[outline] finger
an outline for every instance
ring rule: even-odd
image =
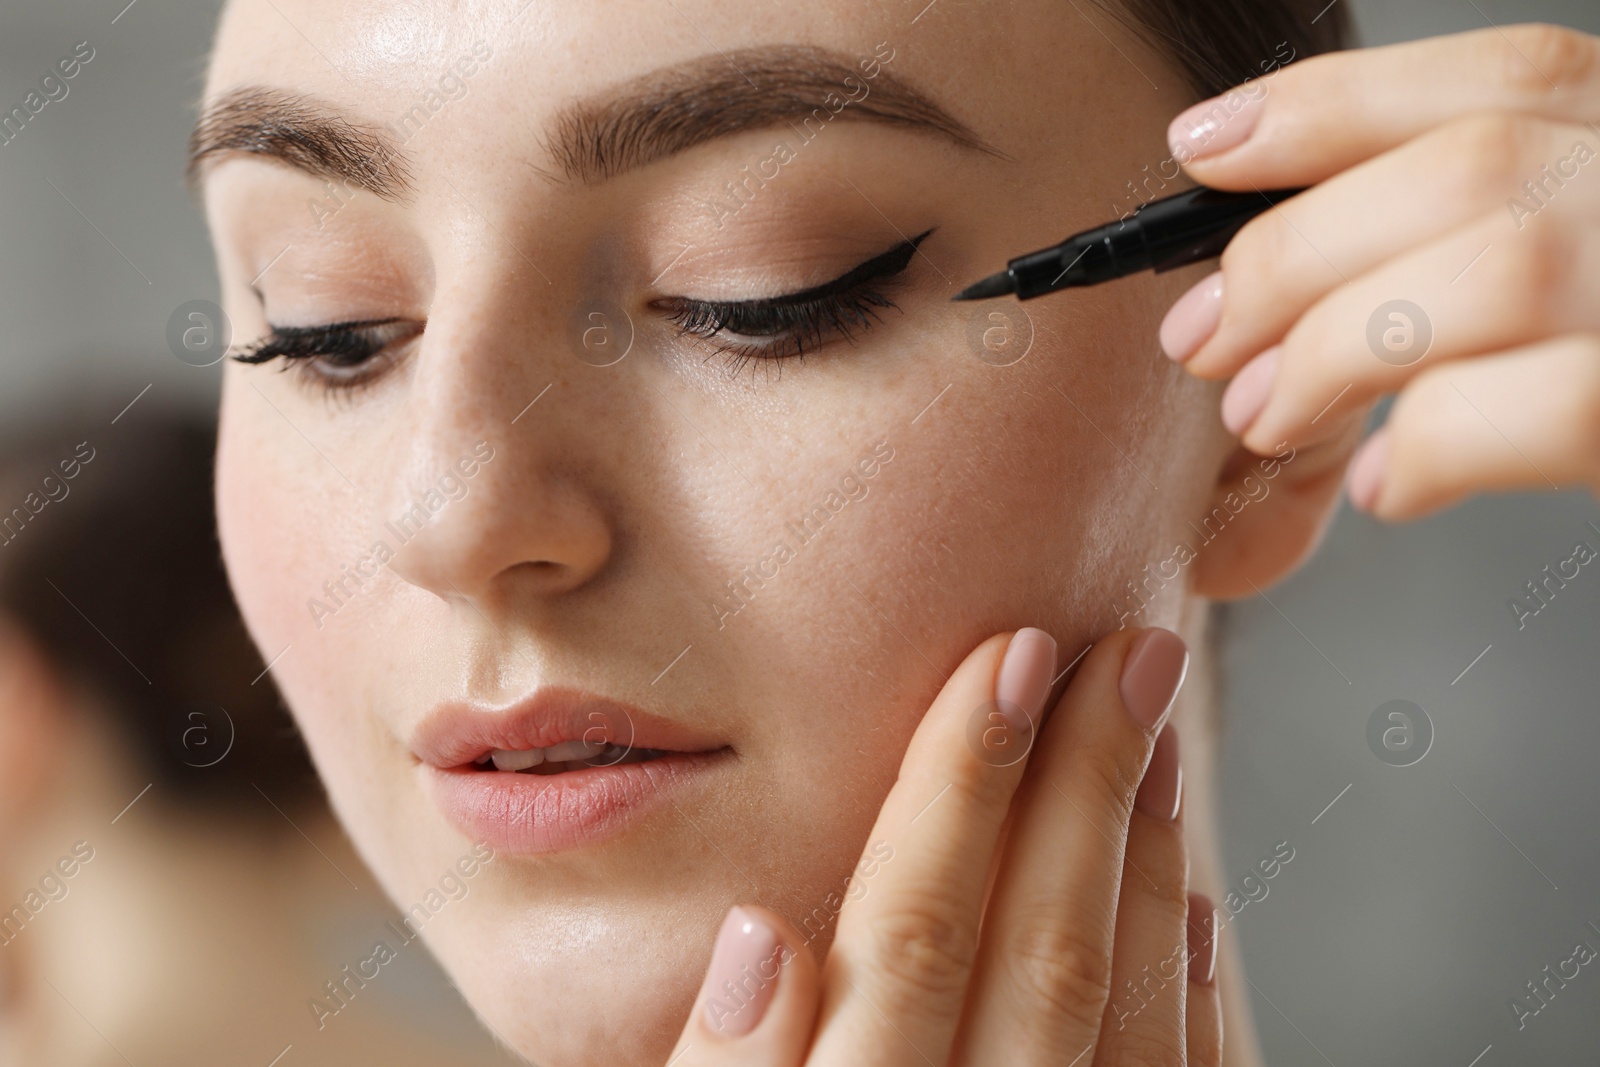
[[[720,927],[708,972],[669,1063],[679,1067],[798,1067],[804,1061],[815,1022],[819,989],[818,969],[803,938],[785,919],[768,909],[745,905],[731,909]]]
[[[1265,452],[1284,440],[1297,447],[1340,433],[1348,416],[1437,364],[1532,343],[1552,335],[1600,330],[1600,224],[1558,217],[1559,203],[1518,231],[1500,211],[1439,241],[1402,256],[1329,294],[1297,322],[1280,347],[1258,357],[1240,371],[1223,397],[1224,421],[1252,451]]]
[[[1189,893],[1186,928],[1188,962],[1185,1020],[1188,1059],[1186,1067],[1219,1067],[1222,1061],[1223,1026],[1220,998],[1215,979],[1219,931],[1215,909],[1210,899],[1203,894]]]
[[[1047,634],[1032,628],[986,640],[953,674],[918,727],[863,853],[863,864],[878,858],[870,885],[843,906],[823,974],[824,989],[816,1056],[824,1063],[871,1062],[879,1067],[905,1067],[946,1062],[976,953],[983,898],[996,843],[1054,676],[1056,644]],[[1007,744],[988,750],[971,740],[1006,733],[1009,720],[1018,755]]]
[[[1187,912],[1187,856],[1181,826],[1181,778],[1177,733],[1169,723],[1159,736],[1131,821],[1117,913],[1110,1001],[1105,1010],[1101,1039],[1093,1063],[1100,1067],[1182,1067],[1186,1058],[1185,1005],[1188,941],[1185,928]]]
[[[1508,111],[1579,123],[1591,122],[1600,111],[1600,39],[1572,30],[1543,24],[1488,29],[1390,46],[1334,53],[1310,58],[1188,109],[1173,122],[1168,133],[1175,159],[1197,182],[1218,188],[1243,190],[1309,186],[1400,144],[1455,117],[1479,111]]]
[[[1353,504],[1389,521],[1411,519],[1435,511],[1476,492],[1583,485],[1600,492],[1600,334],[1567,336],[1487,358],[1439,366],[1418,377],[1400,394],[1384,428],[1367,440],[1350,467],[1350,494]]]
[[[986,915],[974,982],[952,1062],[960,1064],[1067,1062],[1097,1039],[1111,978],[1118,886],[1133,803],[1159,727],[1187,671],[1187,653],[1182,641],[1168,630],[1120,631],[1095,644],[1056,707],[1034,753],[1014,806],[1013,822]]]
[[[1395,257],[1495,212],[1513,222],[1519,203],[1531,215],[1540,203],[1561,199],[1563,211],[1600,218],[1600,180],[1581,180],[1590,164],[1600,174],[1600,136],[1578,125],[1502,113],[1474,113],[1451,121],[1333,177],[1251,221],[1229,244],[1221,260],[1221,276],[1209,278],[1175,305],[1160,333],[1168,353],[1201,378],[1231,377],[1246,360],[1281,340],[1295,321],[1327,293]],[[1220,305],[1209,295],[1220,291]]]

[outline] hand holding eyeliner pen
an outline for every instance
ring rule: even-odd
[[[1236,193],[1198,187],[1167,198],[1149,202],[1124,219],[1078,233],[1055,246],[1010,260],[1005,271],[981,280],[952,297],[956,300],[975,300],[1014,294],[1022,301],[1067,288],[1091,286],[1146,270],[1167,271],[1218,256],[1247,221],[1304,190],[1296,189]]]

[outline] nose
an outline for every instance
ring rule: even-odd
[[[447,600],[466,600],[490,615],[514,599],[558,596],[581,588],[606,568],[614,546],[613,524],[604,507],[605,490],[597,484],[596,443],[585,439],[594,425],[556,361],[507,355],[505,336],[492,341],[468,331],[443,329],[423,340],[408,389],[404,433],[394,442],[385,529],[394,540],[404,539],[390,566],[400,577]]]

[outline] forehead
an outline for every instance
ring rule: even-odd
[[[529,106],[575,96],[649,70],[712,53],[777,42],[805,42],[868,53],[895,23],[882,9],[862,8],[836,0],[806,5],[773,5],[727,0],[378,0],[232,0],[222,19],[208,87],[208,97],[242,80],[264,81],[340,98],[395,104],[446,73],[453,61],[478,49],[492,53],[498,80],[515,80]]]

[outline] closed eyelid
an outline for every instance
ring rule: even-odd
[[[934,232],[931,228],[916,236],[905,240],[886,251],[860,264],[840,277],[812,288],[770,299],[788,302],[799,302],[834,295],[848,290],[864,281],[899,273],[905,269],[923,241]],[[748,304],[761,304],[762,300],[746,301]]]
[[[412,337],[422,333],[424,326],[401,318],[393,317],[383,319],[350,321],[299,327],[269,325],[268,336],[255,344],[247,347],[232,357],[238,362],[249,364],[267,363],[276,358],[302,359],[325,354],[329,348],[364,343],[374,348],[381,348],[400,340],[408,333]],[[376,339],[372,334],[400,326],[408,326],[409,330],[390,329],[396,336]]]
[[[805,289],[771,296],[741,300],[720,300],[679,297],[664,298],[654,302],[658,305],[690,303],[709,306],[754,309],[804,303],[845,293],[866,282],[892,276],[905,270],[923,242],[937,228],[931,228],[914,237],[903,240],[887,250],[857,265],[839,277]]]
[[[651,300],[651,307],[664,313],[683,335],[700,338],[728,356],[734,369],[755,358],[766,362],[802,356],[838,339],[851,341],[878,320],[880,311],[898,307],[886,291],[898,285],[919,245],[934,231],[930,229],[864,261],[831,281],[783,295],[738,301],[717,301],[678,297]]]

